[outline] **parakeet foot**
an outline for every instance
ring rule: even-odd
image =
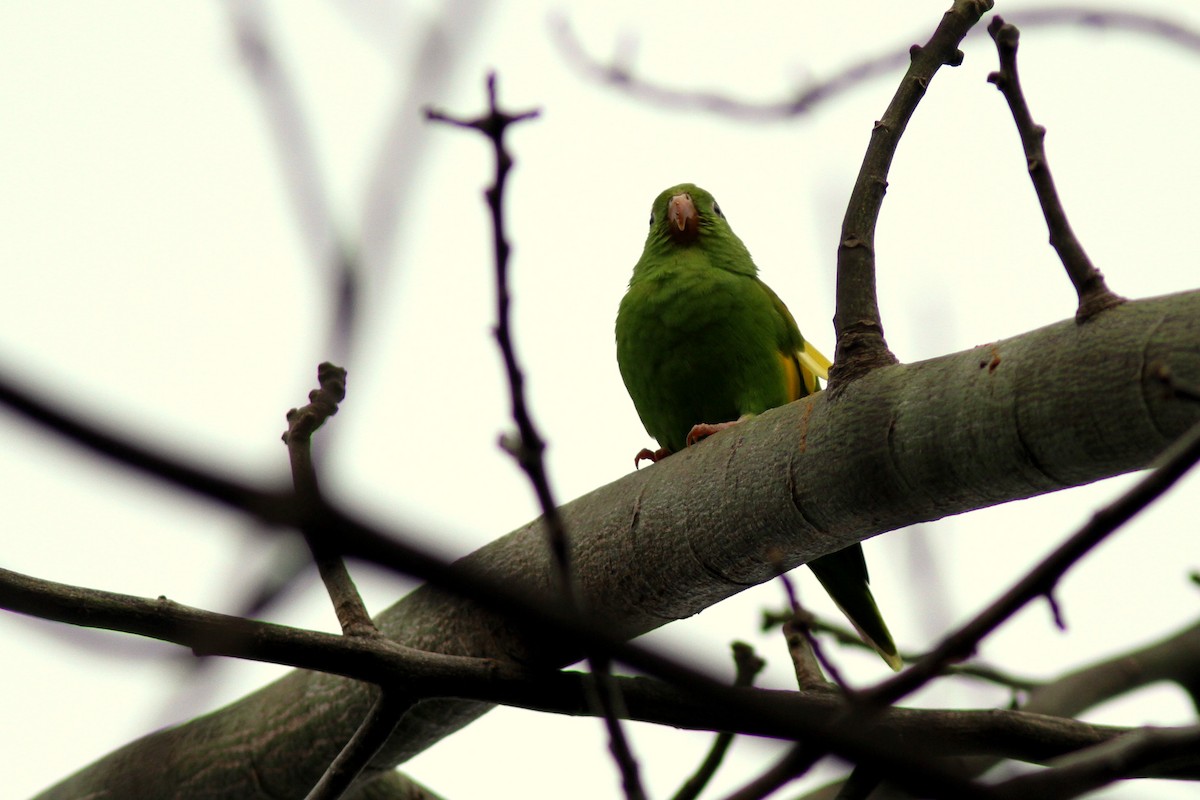
[[[686,442],[688,447],[714,434],[738,424],[751,415],[745,415],[736,420],[717,423],[700,423],[693,426],[687,435]]]
[[[654,463],[670,455],[671,451],[665,448],[661,448],[656,451],[652,451],[647,448],[644,448],[635,455],[635,469],[639,468],[641,460],[648,460]]]

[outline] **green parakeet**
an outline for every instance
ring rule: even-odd
[[[818,379],[827,378],[829,361],[803,338],[794,319],[779,297],[758,278],[756,265],[710,193],[689,183],[664,190],[653,203],[647,240],[618,311],[616,322],[617,359],[623,379],[645,429],[660,445],[659,451],[642,450],[634,459],[656,461],[748,417],[820,390]],[[862,547],[857,544],[809,563],[822,585],[864,638],[896,670],[902,666],[895,645],[870,592]]]

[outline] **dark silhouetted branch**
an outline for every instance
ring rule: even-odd
[[[963,626],[942,640],[929,654],[900,674],[861,694],[860,699],[877,706],[889,705],[919,688],[941,672],[946,665],[970,657],[983,639],[1030,601],[1050,594],[1066,571],[1097,545],[1163,494],[1200,460],[1200,424],[1197,424],[1163,453],[1157,466],[1114,502],[1094,513],[1092,519],[1019,581],[1000,598]]]
[[[723,760],[734,737],[733,732],[723,731],[716,736],[710,749],[702,763],[673,796],[671,800],[695,800],[712,779]],[[750,645],[740,642],[734,642],[732,646],[733,656],[736,668],[734,686],[747,688],[753,685],[754,678],[765,668],[766,662],[757,656]]]
[[[296,495],[302,508],[318,508],[320,501],[320,493],[311,451],[311,436],[330,417],[337,413],[339,403],[344,399],[346,391],[346,370],[326,362],[318,366],[319,388],[310,392],[308,405],[287,412],[288,429],[281,438],[287,446]],[[371,620],[335,542],[316,528],[305,528],[305,537],[332,602],[343,633],[354,636],[378,636],[379,632]]]
[[[501,352],[510,391],[511,412],[518,431],[516,441],[502,438],[502,444],[514,457],[531,482],[544,518],[549,547],[557,569],[561,592],[569,616],[582,614],[571,567],[569,539],[549,479],[544,457],[545,445],[526,403],[524,374],[515,351],[510,322],[509,260],[510,250],[504,218],[504,191],[513,160],[506,147],[504,137],[509,125],[538,116],[537,110],[516,114],[502,112],[497,103],[495,73],[487,78],[488,115],[472,120],[461,120],[436,111],[427,111],[427,118],[476,130],[488,138],[493,148],[495,168],[494,182],[485,192],[491,218],[493,235],[497,308],[497,321],[494,333]],[[645,800],[638,764],[622,728],[619,713],[620,699],[615,690],[607,657],[589,654],[588,660],[594,680],[594,696],[603,716],[610,739],[610,749],[621,773],[625,795],[632,800]]]

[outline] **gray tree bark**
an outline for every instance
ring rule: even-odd
[[[564,505],[582,597],[592,615],[628,638],[685,617],[776,575],[779,563],[789,569],[869,537],[917,523],[1090,482],[1145,467],[1173,440],[1200,419],[1200,405],[1171,397],[1152,368],[1162,363],[1181,381],[1200,386],[1200,291],[1126,303],[1081,326],[1067,320],[1004,341],[918,363],[882,368],[847,386],[836,398],[825,392],[773,411]],[[297,671],[221,710],[133,742],[41,794],[41,800],[89,797],[268,798],[303,797],[367,713],[374,689],[347,679]],[[577,657],[558,643],[426,585],[404,598],[378,617],[382,631],[404,645],[441,652],[559,665]],[[355,797],[399,797],[415,788],[392,777],[371,781],[488,710],[488,704],[438,699],[423,701],[404,718]],[[543,592],[554,575],[540,525],[536,520],[466,557],[466,561],[498,578]]]

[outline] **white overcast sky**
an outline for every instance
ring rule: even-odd
[[[447,555],[465,554],[536,515],[525,479],[495,444],[509,413],[493,341],[490,239],[480,193],[492,170],[485,142],[465,132],[419,124],[423,103],[468,115],[482,109],[484,71],[498,70],[502,100],[512,108],[541,107],[543,118],[514,130],[510,208],[516,335],[560,499],[567,500],[628,473],[635,451],[648,444],[616,370],[611,326],[656,193],[688,180],[713,190],[762,270],[817,346],[832,355],[834,257],[838,224],[872,125],[894,92],[898,75],[876,79],[828,103],[809,119],[753,124],[652,108],[579,78],[550,39],[548,18],[565,15],[593,54],[630,53],[638,74],[665,84],[766,100],[865,57],[927,38],[947,1],[749,4],[734,14],[727,3],[458,3],[478,19],[443,32],[451,57],[416,87],[408,79],[437,5],[301,0],[263,5],[272,38],[310,124],[325,196],[345,236],[357,238],[388,126],[404,120],[409,168],[389,262],[372,266],[344,409],[321,434],[327,489],[381,522],[404,526]],[[261,102],[236,55],[227,5],[219,2],[9,2],[0,4],[0,263],[0,369],[133,435],[255,482],[285,481],[284,412],[303,401],[325,352],[326,288],[299,228]],[[1024,332],[1071,316],[1075,298],[1047,240],[1007,107],[985,78],[997,62],[987,35],[968,42],[964,66],[939,73],[900,145],[877,234],[879,290],[888,342],[903,362],[924,359]],[[1021,73],[1073,226],[1116,292],[1138,298],[1195,288],[1200,56],[1146,35],[1032,27],[1022,34]],[[0,485],[5,521],[0,566],[59,581],[234,612],[283,550],[239,519],[135,477],[0,413]],[[225,660],[193,673],[186,652],[113,634],[89,633],[0,613],[5,656],[0,671],[0,765],[7,797],[27,797],[134,737],[233,700],[283,671]],[[1070,572],[1059,593],[1070,628],[1057,632],[1044,606],[1032,606],[985,644],[983,656],[1008,669],[1045,678],[1176,630],[1197,616],[1194,478]],[[866,543],[876,596],[902,644],[918,648],[986,603],[1130,481],[1125,478],[883,536]],[[500,710],[405,765],[409,772],[449,798],[488,796],[615,798],[620,790],[597,723]],[[787,688],[790,669],[781,641],[756,633],[760,608],[780,603],[780,587],[768,584],[649,637],[660,646],[727,673],[730,640],[751,640],[772,665],[764,683]],[[700,759],[709,737],[638,726],[633,737],[653,797],[667,796]],[[1184,695],[1161,689],[1109,705],[1088,718],[1123,724],[1187,722]],[[268,617],[332,631],[336,622],[311,574]],[[736,787],[773,756],[775,743],[741,740],[717,783]],[[384,609],[413,584],[359,564],[354,569],[371,609]],[[917,702],[965,706],[1004,703],[1004,694],[957,687],[926,691]],[[1121,4],[1200,27],[1200,5],[1148,0]],[[1121,786],[1104,797],[1189,797],[1189,786]],[[883,677],[882,663],[846,653],[847,670],[859,681]],[[834,614],[806,572],[800,586],[807,604]]]

